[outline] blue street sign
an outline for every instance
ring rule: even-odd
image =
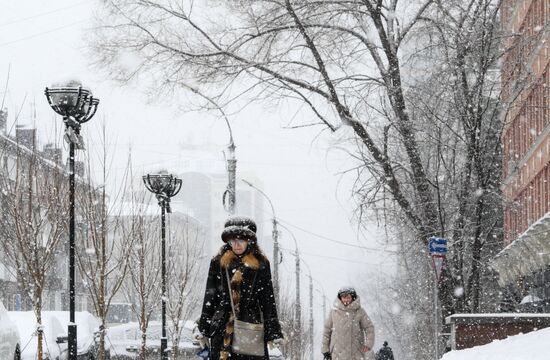
[[[437,238],[433,237],[429,239],[429,249],[430,253],[446,254],[447,252],[447,240],[445,239]]]

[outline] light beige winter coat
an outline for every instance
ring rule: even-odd
[[[374,360],[372,348],[374,345],[374,327],[365,310],[361,307],[359,296],[355,301],[345,307],[340,300],[337,298],[325,322],[323,337],[322,348],[323,353],[330,352],[333,360]],[[362,349],[365,344],[371,351],[363,354]]]

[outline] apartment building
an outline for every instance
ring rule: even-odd
[[[540,310],[547,309],[550,297],[550,79],[550,2],[546,0],[503,0],[501,11],[502,26],[505,36],[505,51],[501,68],[502,101],[505,124],[502,139],[503,155],[504,235],[505,247],[493,260],[491,266],[499,272],[499,285],[508,287],[515,301],[512,305],[517,309],[528,303],[538,305]]]

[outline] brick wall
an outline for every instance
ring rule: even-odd
[[[487,344],[495,340],[505,339],[509,336],[525,333],[544,328],[550,327],[550,315],[508,314],[456,314],[446,319],[446,323],[451,325],[451,346],[453,350],[459,350]]]
[[[506,245],[514,240],[532,224],[549,211],[550,175],[548,168],[550,161],[550,33],[545,27],[550,23],[550,2],[546,0],[504,0],[501,7],[502,26],[506,38],[505,43],[506,49],[501,68],[502,91],[501,99],[505,107],[505,125],[502,138],[505,206],[504,227]]]

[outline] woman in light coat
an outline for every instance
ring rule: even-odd
[[[372,349],[374,342],[374,327],[365,310],[361,307],[360,300],[353,288],[343,288],[338,293],[338,297],[326,320],[324,328],[322,347],[322,351],[325,360],[374,360]]]

